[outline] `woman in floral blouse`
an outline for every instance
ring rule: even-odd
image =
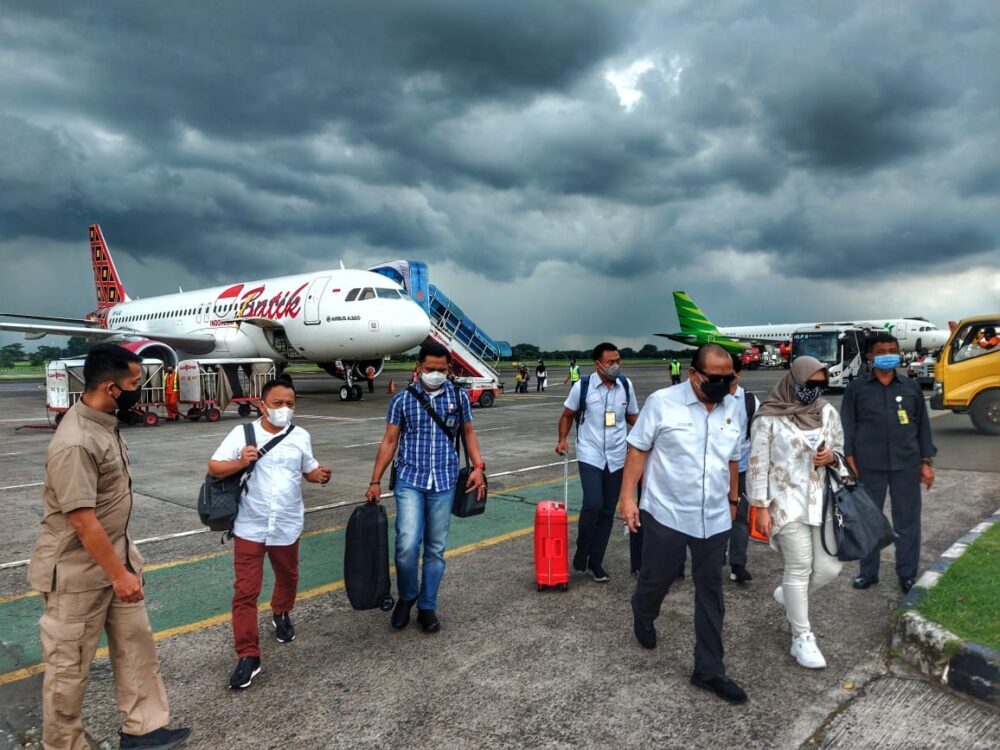
[[[832,531],[822,515],[827,466],[839,466],[838,452],[842,452],[844,437],[838,410],[820,396],[828,384],[828,373],[825,365],[813,357],[801,356],[792,363],[790,371],[774,388],[757,413],[753,424],[747,486],[750,502],[756,509],[756,530],[769,536],[773,546],[782,553],[785,564],[782,583],[774,592],[775,599],[784,606],[792,629],[791,655],[805,668],[824,668],[826,663],[812,632],[808,615],[808,595],[835,579],[843,564],[823,551],[820,535],[823,528],[832,540]]]

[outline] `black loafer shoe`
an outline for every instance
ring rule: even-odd
[[[441,627],[440,621],[434,610],[426,610],[418,608],[417,620],[424,633],[435,633],[439,631]]]
[[[853,579],[852,584],[853,588],[860,590],[866,589],[879,582],[879,578],[869,578],[864,575],[859,575]]]
[[[405,628],[410,623],[410,612],[416,600],[409,600],[399,599],[396,604],[391,617],[391,624],[393,628],[401,630]]]
[[[596,582],[606,583],[610,581],[610,577],[600,564],[591,563],[588,570],[590,574]]]
[[[651,625],[647,625],[641,622],[637,613],[634,602],[632,603],[633,619],[633,626],[635,637],[642,647],[651,650],[656,648],[657,642],[657,637],[655,627]]]
[[[905,594],[909,593],[915,584],[916,580],[913,578],[899,578],[899,584],[902,591]]]
[[[735,704],[741,704],[747,702],[747,695],[743,689],[733,681],[724,676],[717,677],[709,679],[705,679],[694,673],[691,678],[691,684],[697,687],[704,689],[713,693],[725,701]]]
[[[146,734],[140,735],[131,735],[119,732],[120,742],[119,747],[123,750],[135,749],[152,750],[170,750],[182,744],[190,734],[190,728],[170,729],[163,727]]]
[[[731,565],[730,580],[739,583],[743,583],[751,581],[753,577],[746,567],[741,565]]]

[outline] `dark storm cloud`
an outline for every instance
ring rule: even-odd
[[[1000,135],[1000,8],[987,0],[959,4],[618,2],[614,0],[476,2],[460,0],[263,4],[7,2],[0,23],[0,220],[7,236],[82,242],[87,222],[95,221],[137,260],[172,259],[212,281],[232,277],[234,264],[255,275],[286,272],[300,264],[413,257],[501,280],[528,278],[547,262],[565,263],[596,278],[698,277],[705,253],[754,253],[780,277],[842,280],[877,271],[914,276],[997,249]],[[605,76],[639,61],[648,63],[633,78],[636,99],[625,106]]]

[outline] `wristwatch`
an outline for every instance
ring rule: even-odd
[[[483,463],[476,463],[478,464],[474,464],[474,468],[477,469],[485,470],[485,464]]]
[[[730,505],[734,506],[738,506],[739,504],[739,498],[735,499],[729,498],[728,501]]]
[[[922,463],[927,465],[928,466],[933,467],[933,459],[931,458],[922,458]]]

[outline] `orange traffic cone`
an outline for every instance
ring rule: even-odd
[[[388,388],[388,392],[390,395],[395,393],[396,392],[396,388],[393,380],[390,379]]]

